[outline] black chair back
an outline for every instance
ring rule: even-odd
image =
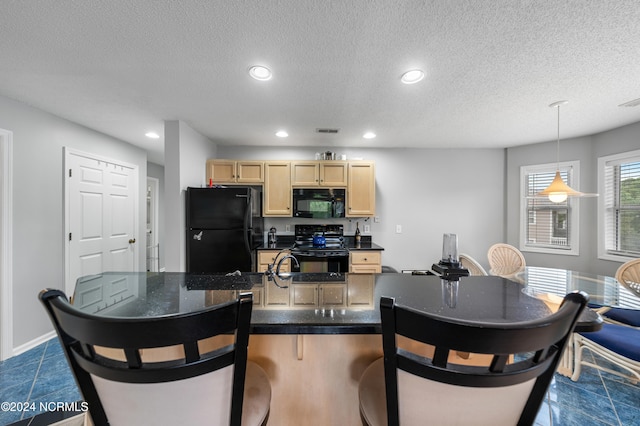
[[[464,321],[455,321],[417,311],[410,308],[397,305],[393,298],[381,297],[381,307],[384,359],[384,368],[388,425],[399,425],[399,398],[398,373],[403,371],[424,379],[465,388],[495,388],[511,386],[533,381],[531,390],[520,414],[518,424],[527,425],[533,423],[543,399],[577,319],[589,299],[586,294],[575,292],[566,296],[557,312],[541,320],[507,324]],[[455,351],[489,355],[491,361],[485,366],[462,365],[449,362],[449,354]],[[433,357],[428,358],[397,346],[397,335],[435,347]],[[453,408],[442,406],[442,410],[451,409],[450,418],[454,418],[457,412],[465,410],[465,399],[451,401]],[[506,401],[492,401],[494,410],[501,410]],[[428,413],[424,414],[425,425],[430,423]],[[421,395],[425,401],[435,395]],[[483,397],[490,393],[486,392],[476,394]]]
[[[94,381],[94,376],[108,381],[143,384],[172,382],[192,378],[213,372],[229,366],[233,367],[231,390],[230,424],[239,426],[241,422],[247,358],[247,351],[252,304],[252,293],[241,294],[238,300],[215,306],[196,312],[160,317],[138,318],[119,318],[99,317],[79,311],[70,304],[62,291],[49,289],[41,292],[39,296],[47,311],[58,335],[80,390],[87,403],[93,421],[97,426],[108,425],[109,420]],[[163,348],[177,346],[184,350],[184,358],[158,362],[146,362],[141,352],[152,348]],[[233,342],[201,355],[198,342],[224,334]],[[125,359],[119,360],[101,354],[100,348],[121,348]]]

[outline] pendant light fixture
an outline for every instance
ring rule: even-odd
[[[599,194],[589,194],[576,191],[570,187],[563,181],[560,173],[559,160],[560,136],[560,106],[568,103],[568,101],[564,100],[555,102],[549,105],[548,107],[557,108],[558,112],[557,127],[557,168],[555,176],[550,185],[542,191],[536,194],[536,196],[546,196],[551,202],[558,203],[564,202],[569,197],[577,197],[596,196]]]

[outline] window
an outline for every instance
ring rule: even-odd
[[[521,215],[520,250],[525,251],[574,255],[579,255],[578,232],[579,227],[578,216],[578,204],[570,198],[561,203],[553,203],[546,197],[534,197],[537,193],[545,189],[552,181],[558,168],[565,183],[575,189],[579,180],[579,161],[526,166],[521,166],[521,186],[522,190],[521,207]]]
[[[598,242],[598,254],[600,258],[611,260],[624,261],[640,256],[640,150],[598,158],[598,181],[600,196],[598,207],[598,221],[599,225]]]

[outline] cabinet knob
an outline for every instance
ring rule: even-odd
[[[129,244],[132,244],[136,242],[136,241],[135,237],[134,239],[129,239]]]

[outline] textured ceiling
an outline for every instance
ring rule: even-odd
[[[640,1],[521,0],[469,1],[451,0],[413,1],[368,0],[341,1],[271,0],[267,1],[155,0],[0,0],[0,93],[149,150],[149,160],[163,164],[162,140],[149,141],[143,134],[152,129],[162,134],[164,120],[182,120],[219,145],[275,145],[345,147],[507,147],[556,139],[556,112],[547,105],[562,98],[571,101],[561,109],[561,138],[591,134],[640,121],[640,109],[617,106],[640,97]],[[271,67],[274,78],[267,82],[252,81],[246,70],[255,63]],[[423,68],[428,76],[416,85],[402,85],[398,78],[409,68]],[[325,135],[314,133],[320,127],[340,128],[339,134]],[[376,131],[378,138],[365,141],[361,135],[367,130]],[[291,134],[286,140],[273,136],[282,127]]]

